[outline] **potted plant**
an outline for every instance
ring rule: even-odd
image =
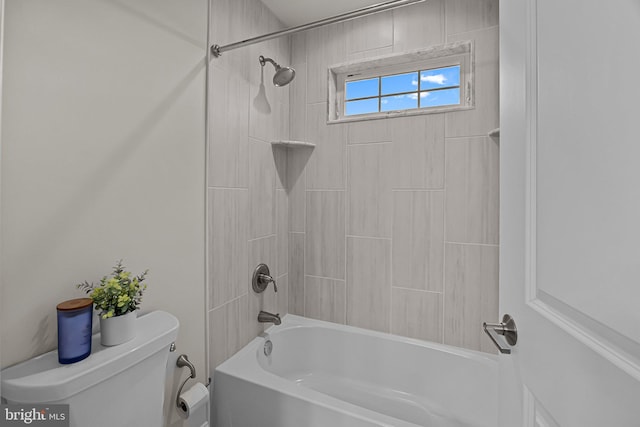
[[[101,345],[110,346],[117,345],[129,341],[135,337],[135,327],[136,311],[141,303],[143,293],[148,286],[142,283],[146,277],[148,270],[137,276],[133,276],[130,272],[126,271],[121,259],[113,269],[111,276],[104,276],[98,284],[84,282],[76,285],[89,295],[100,315]]]

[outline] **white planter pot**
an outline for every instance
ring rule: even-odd
[[[116,316],[106,319],[100,318],[100,322],[101,344],[105,346],[112,346],[124,343],[134,338],[136,331],[136,319],[137,315],[136,310],[120,316]]]

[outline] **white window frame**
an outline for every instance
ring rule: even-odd
[[[450,111],[466,110],[474,108],[474,68],[473,45],[472,41],[463,41],[429,48],[424,50],[378,57],[363,61],[352,62],[331,66],[328,70],[328,123],[336,123],[439,113]],[[460,65],[460,104],[360,114],[344,116],[345,102],[345,82],[432,69],[450,67]]]

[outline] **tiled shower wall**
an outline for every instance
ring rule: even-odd
[[[288,311],[288,197],[285,190],[286,152],[282,149],[272,149],[270,141],[289,138],[289,87],[277,88],[270,83],[275,70],[269,63],[263,70],[258,61],[259,56],[271,57],[281,64],[289,64],[290,48],[289,39],[283,38],[224,53],[221,57],[211,59],[209,71],[209,106],[207,243],[209,311],[209,365],[211,371],[261,332],[264,327],[256,321],[259,310],[265,310],[283,315]],[[211,43],[223,45],[282,28],[281,24],[259,0],[211,0],[210,29]],[[267,263],[277,282],[279,292],[275,293],[271,284],[263,294],[257,295],[250,288],[250,279],[253,269],[260,263]]]
[[[499,126],[498,85],[498,0],[430,0],[423,3],[309,31],[292,36],[291,61],[298,74],[290,87],[290,138],[316,143],[315,149],[290,150],[288,157],[289,209],[289,312],[310,317],[490,352],[496,350],[481,330],[481,323],[498,319],[498,205],[499,141],[486,135]],[[475,41],[475,110],[327,125],[327,66],[433,46],[463,40]]]

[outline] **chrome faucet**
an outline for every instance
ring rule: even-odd
[[[281,320],[279,314],[273,314],[268,312],[262,311],[260,311],[258,315],[258,322],[263,323],[272,323],[276,325],[280,325],[281,324]]]
[[[269,283],[273,283],[274,287],[274,292],[277,292],[277,285],[275,279],[271,276],[267,274],[259,274],[258,277],[258,282],[262,283],[266,287]]]
[[[270,274],[269,267],[265,264],[259,264],[254,271],[252,281],[252,287],[255,292],[260,293],[264,292],[267,287],[269,283],[273,283],[274,288],[274,292],[277,292],[277,287],[276,282]]]

